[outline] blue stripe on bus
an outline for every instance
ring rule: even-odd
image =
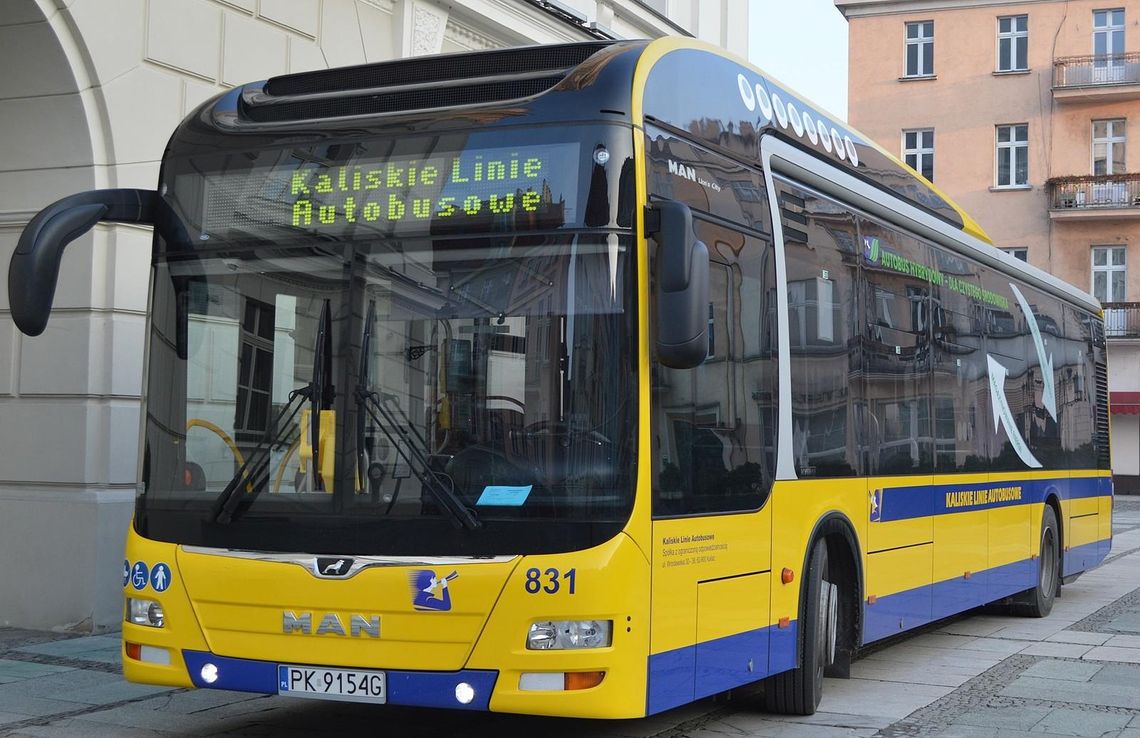
[[[1112,495],[1111,479],[1106,477],[1090,477],[1062,478],[965,484],[925,485],[883,488],[875,498],[881,508],[875,512],[875,521],[885,522],[956,513],[1043,502],[1050,493],[1063,500]]]
[[[486,710],[499,672],[482,670],[466,670],[444,672],[383,670],[386,676],[387,704],[407,706],[478,710]],[[278,663],[254,660],[223,657],[207,652],[183,650],[183,658],[195,687],[272,694],[278,694]],[[455,686],[461,682],[466,682],[474,688],[475,698],[467,705],[459,703],[455,696]],[[201,669],[208,663],[217,667],[217,679],[210,684],[202,680]],[[350,667],[328,667],[350,671]]]
[[[654,714],[714,694],[757,681],[769,675],[794,668],[796,662],[797,632],[796,622],[792,621],[788,627],[768,626],[651,655],[648,661],[647,714]]]
[[[1016,562],[973,573],[969,579],[959,577],[889,595],[878,597],[873,605],[864,603],[864,643],[869,643],[1013,595],[1035,586],[1038,572],[1038,561],[1031,559]],[[1112,541],[1108,539],[1074,547],[1064,553],[1064,575],[1079,573],[1099,564],[1107,554]]]

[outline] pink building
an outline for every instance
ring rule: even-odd
[[[1109,339],[1109,382],[1112,400],[1113,462],[1118,491],[1140,492],[1140,148],[1128,136],[1140,136],[1140,0],[835,0],[849,22],[849,122],[924,175],[977,219],[997,246],[1090,292],[1104,303]]]

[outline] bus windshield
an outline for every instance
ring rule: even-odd
[[[275,551],[350,551],[362,555],[485,555],[565,550],[599,542],[620,530],[632,508],[636,412],[633,236],[610,215],[591,228],[582,219],[597,198],[618,203],[591,145],[579,167],[579,140],[494,150],[470,147],[379,158],[354,145],[351,155],[313,165],[312,151],[216,156],[171,166],[172,206],[185,225],[186,242],[160,244],[155,265],[144,471],[136,523],[152,537],[195,545]]]

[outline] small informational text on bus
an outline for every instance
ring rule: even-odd
[[[728,550],[728,543],[717,543],[715,533],[702,533],[687,535],[665,536],[662,540],[662,559],[664,567],[688,566],[709,563],[716,561],[718,552]]]

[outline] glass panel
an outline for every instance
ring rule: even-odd
[[[916,23],[906,23],[906,35],[907,39],[914,39],[918,38],[920,25]]]
[[[1011,17],[1003,17],[999,19],[999,32],[1004,33],[1009,33],[1011,29],[1012,19]]]
[[[1011,39],[1007,38],[1003,38],[999,40],[999,70],[1009,70],[1011,67]]]
[[[924,148],[932,149],[934,144],[933,145],[933,141],[934,131],[923,131],[922,134],[922,144]]]
[[[923,35],[928,38],[933,38],[933,28],[934,24],[932,20],[923,24]],[[1123,13],[1121,10],[1121,20],[1123,17]]]
[[[1016,16],[1016,22],[1017,30],[1021,32],[1027,32],[1027,15]]]
[[[998,172],[997,177],[999,186],[1003,186],[1011,184],[1010,179],[1010,154],[1009,149],[998,149]]]
[[[1093,285],[1094,297],[1103,302],[1108,301],[1107,290],[1107,272],[1099,271],[1093,273]]]
[[[1103,32],[1094,33],[1094,55],[1098,57],[1104,57],[1107,53],[1107,34]]]
[[[917,133],[912,131],[908,131],[905,135],[905,147],[912,150],[917,148],[917,144],[916,141],[917,137]]]
[[[1105,266],[1107,263],[1108,253],[1108,249],[1097,248],[1093,250],[1093,262],[1094,266]]]
[[[1111,125],[1111,121],[1098,120],[1093,122],[1093,133],[1095,138],[1105,138],[1108,134],[1109,129]]]
[[[1126,272],[1123,270],[1116,270],[1111,273],[1111,292],[1109,297],[1109,301],[1119,302],[1125,300],[1125,284]]]
[[[1011,131],[1009,126],[1001,126],[997,128],[998,132],[998,142],[1008,142],[1010,139],[1010,135]]]
[[[908,44],[906,50],[907,58],[906,75],[913,76],[919,74],[918,65],[919,49],[917,44]]]
[[[1125,247],[1114,247],[1112,250],[1112,263],[1117,266],[1124,265],[1125,261]]]
[[[1028,181],[1028,147],[1020,146],[1015,149],[1016,163],[1016,184],[1026,184]]]
[[[1117,30],[1112,32],[1112,47],[1111,54],[1116,55],[1123,54],[1125,49],[1124,42],[1124,34],[1122,30]]]
[[[921,171],[924,177],[933,182],[934,158],[932,154],[927,154],[922,157],[923,165]]]
[[[1123,173],[1125,170],[1125,145],[1122,143],[1117,143],[1112,146],[1112,169],[1113,173]]]
[[[906,164],[912,168],[918,171],[920,164],[919,166],[918,155],[915,153],[908,153],[905,157]]]
[[[1021,38],[1016,45],[1016,69],[1024,70],[1028,68],[1027,54],[1028,48],[1028,43],[1026,38]]]
[[[933,51],[934,45],[932,41],[923,44],[923,65],[922,74],[933,74],[934,70],[933,57]]]
[[[1103,175],[1107,173],[1107,160],[1106,145],[1102,143],[1098,143],[1094,145],[1094,164],[1093,171],[1094,175]]]
[[[1028,141],[1028,125],[1019,125],[1015,127],[1015,141]]]

